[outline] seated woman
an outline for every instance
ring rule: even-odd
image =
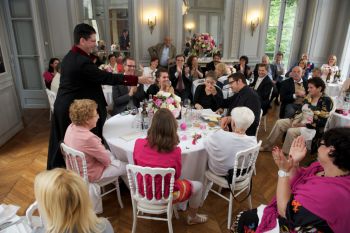
[[[325,87],[325,83],[319,78],[312,78],[308,80],[308,90],[309,94],[305,98],[303,103],[302,112],[300,113],[297,112],[293,118],[279,119],[275,124],[269,135],[266,140],[266,144],[259,149],[262,151],[271,151],[272,147],[277,140],[283,133],[287,132],[282,148],[283,152],[287,154],[290,148],[292,142],[297,136],[301,135],[301,127],[305,127],[309,129],[314,129],[317,131],[322,132],[325,125],[330,112],[333,107],[333,102],[331,98],[324,94]]]
[[[321,78],[322,78],[324,82],[333,82],[334,78],[334,76],[339,69],[337,65],[336,66],[337,58],[335,55],[330,55],[328,59],[328,60],[327,64],[323,64],[321,67],[321,71],[322,73]]]
[[[150,86],[147,91],[147,96],[152,95],[152,96],[157,94],[159,91],[168,92],[174,94],[174,88],[173,88],[169,79],[169,77],[168,70],[164,68],[159,68],[156,73],[155,75],[156,77],[155,83]]]
[[[235,107],[231,112],[232,119],[231,124],[232,128],[232,132],[225,131],[221,129],[212,134],[208,139],[204,141],[205,148],[209,155],[208,162],[209,169],[214,173],[219,176],[223,176],[227,175],[228,170],[233,168],[234,163],[237,152],[250,148],[257,145],[257,140],[255,136],[247,136],[246,131],[254,121],[255,117],[253,111],[246,107]]]
[[[34,229],[33,233],[40,232],[63,232],[70,233],[74,232],[87,233],[94,232],[109,233],[113,233],[114,231],[110,223],[107,219],[97,217],[93,209],[86,184],[82,178],[74,172],[60,168],[41,172],[35,177],[34,190],[35,198],[38,204],[39,211],[45,223],[45,229],[39,228]]]
[[[148,67],[144,67],[142,68],[143,74],[143,76],[152,77],[154,82],[156,80],[156,76],[155,74],[157,70],[159,62],[159,59],[156,57],[152,57],[150,62],[150,66]],[[149,84],[144,84],[144,91],[147,92],[147,91],[150,86]]]
[[[102,143],[100,138],[91,132],[90,130],[96,127],[96,123],[99,117],[97,111],[97,105],[95,101],[88,99],[80,99],[78,100],[74,100],[69,109],[69,116],[72,122],[68,127],[65,134],[64,141],[66,145],[82,152],[85,154],[87,165],[89,182],[94,182],[106,178],[121,176],[126,174],[126,167],[125,163],[115,159]]]
[[[204,76],[200,66],[199,67],[198,61],[198,57],[194,55],[190,55],[187,61],[187,64],[190,69],[190,76],[191,76],[193,81],[199,79],[203,78]]]
[[[118,71],[118,67],[116,61],[116,55],[114,54],[110,54],[108,57],[108,64],[103,67],[104,70],[111,73],[121,73]]]
[[[210,71],[208,72],[207,72],[205,80],[204,85],[198,85],[195,92],[194,99],[195,108],[198,109],[210,109],[215,112],[220,108],[222,102],[223,96],[223,94],[220,88],[215,85],[215,84],[217,80],[216,74],[214,71]]]
[[[227,84],[227,78],[229,74],[227,69],[227,65],[224,63],[219,63],[215,66],[215,70],[217,79],[216,85],[220,87],[221,88],[223,88],[224,85]]]
[[[51,89],[51,83],[53,79],[57,72],[58,72],[57,67],[60,62],[61,61],[57,58],[51,58],[49,62],[48,70],[43,73],[43,77],[45,82],[46,88]]]
[[[233,228],[235,228],[235,232],[266,232],[270,230],[274,232],[349,232],[350,226],[349,218],[350,214],[350,157],[348,156],[350,148],[350,128],[334,128],[325,132],[318,148],[318,161],[313,163],[308,168],[300,168],[299,163],[305,156],[307,152],[304,139],[300,136],[294,140],[287,158],[279,148],[275,147],[272,153],[275,163],[279,167],[276,195],[267,207],[261,205],[256,209],[247,211],[239,214]]]
[[[147,133],[147,138],[143,139],[137,139],[135,144],[133,157],[135,165],[148,167],[171,168],[175,169],[174,197],[173,202],[182,202],[189,198],[189,212],[187,218],[187,222],[189,225],[207,222],[208,219],[206,215],[197,214],[198,209],[201,202],[202,190],[202,183],[196,181],[184,180],[180,180],[181,172],[181,148],[177,146],[179,143],[179,138],[177,132],[178,125],[176,120],[170,110],[163,108],[157,111],[153,117],[151,126]],[[161,189],[162,185],[161,180],[156,180],[156,195],[161,193]],[[146,184],[150,194],[152,195],[151,189],[153,185],[149,184]],[[139,178],[140,187],[143,187],[142,182],[142,177]],[[165,185],[169,185],[170,179],[168,179]],[[143,193],[143,188],[139,191]]]
[[[248,65],[248,61],[249,63],[248,57],[244,55],[242,55],[239,60],[239,64],[234,65],[234,67],[236,70],[236,71],[241,73],[244,74],[245,78],[248,80],[252,72],[251,71],[249,66]]]

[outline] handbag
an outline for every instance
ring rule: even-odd
[[[240,201],[236,199],[232,191],[232,186],[231,188],[232,183],[233,173],[234,169],[232,168],[233,169],[229,169],[225,178],[227,182],[231,193],[234,199],[240,203],[244,201],[248,198],[251,193],[252,189],[252,177],[250,183],[250,187],[249,192],[246,197],[242,198],[244,199]],[[240,175],[244,175],[251,170],[251,167],[247,168],[249,169],[246,168],[242,170],[241,169],[237,169],[236,177],[238,177]]]

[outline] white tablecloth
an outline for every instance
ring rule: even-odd
[[[204,179],[204,174],[207,168],[208,154],[204,148],[203,141],[209,135],[217,129],[209,128],[206,124],[206,129],[201,130],[200,128],[196,127],[187,129],[186,131],[181,131],[180,128],[178,132],[180,139],[180,145],[182,152],[182,168],[181,177],[192,180],[203,181]],[[133,151],[136,138],[146,138],[146,132],[141,132],[136,129],[131,127],[135,116],[131,115],[122,116],[120,115],[116,115],[106,121],[103,130],[103,136],[107,142],[112,153],[119,159],[132,164],[133,162]],[[192,145],[192,135],[196,132],[202,134],[202,138],[197,141],[196,145]],[[130,140],[126,140],[121,138],[132,134],[135,137]],[[185,134],[188,140],[182,139]]]
[[[333,97],[335,96],[339,96],[342,86],[342,84],[340,83],[327,83],[326,86],[325,93],[329,96]]]
[[[350,114],[349,114],[346,116],[343,115],[335,112],[331,112],[325,127],[325,131],[326,131],[333,128],[340,127],[350,127]]]
[[[102,86],[104,95],[108,106],[112,106],[113,104],[112,90],[112,86],[106,85],[104,85]]]

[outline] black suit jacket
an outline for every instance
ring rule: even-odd
[[[246,65],[245,66],[244,73],[242,74],[244,74],[246,79],[249,79],[248,75],[249,69],[250,71],[250,66]],[[234,64],[234,68],[236,69],[236,72],[240,72],[240,64],[236,64],[235,66]]]
[[[235,94],[231,97],[223,100],[223,108],[228,108],[228,114],[229,116],[233,108],[238,107],[243,107],[243,106],[247,107],[252,110],[255,116],[255,119],[251,126],[247,129],[246,134],[249,136],[255,136],[260,119],[261,105],[259,97],[256,92],[249,87],[250,86],[244,86],[240,91],[240,92]]]
[[[65,134],[67,128],[71,122],[69,115],[69,108],[72,102],[76,99],[93,99],[98,105],[97,111],[100,117],[93,132],[102,139],[102,130],[107,114],[106,108],[107,104],[105,100],[101,85],[131,84],[136,85],[137,83],[137,76],[130,76],[127,78],[121,74],[113,74],[101,70],[90,60],[89,56],[77,47],[74,47],[62,60],[60,84],[54,106],[54,112],[51,124],[51,128],[48,153],[47,169],[52,169],[56,167],[65,167],[65,163],[60,150],[60,143],[63,141]]]
[[[137,88],[137,90],[135,94],[131,97],[128,95],[129,91],[128,87],[123,85],[119,85],[113,86],[112,90],[113,102],[113,111],[112,115],[115,115],[122,112],[126,110],[129,102],[130,98],[132,98],[133,103],[138,109],[140,106],[140,102],[144,100],[146,98],[146,94],[143,87],[144,87],[141,83]]]
[[[260,98],[261,106],[261,107],[263,111],[263,115],[265,115],[267,112],[270,106],[270,94],[273,87],[273,84],[269,76],[265,76],[265,77],[260,84],[256,91]],[[252,84],[250,86],[254,89],[256,83],[258,78],[254,78],[254,80]]]
[[[289,78],[281,82],[280,95],[281,104],[280,111],[280,118],[284,118],[285,106],[294,102],[296,100],[292,97],[295,93],[295,89],[294,82],[293,78]],[[306,92],[306,94],[308,89],[307,85],[307,81],[303,79],[303,85]]]
[[[277,66],[274,64],[270,63],[269,65],[270,71],[271,69],[272,80],[276,81],[278,78],[277,70]],[[254,78],[257,78],[259,76],[258,73],[258,65],[257,63],[254,69]]]
[[[174,67],[170,67],[169,72],[170,80],[174,89],[176,95],[178,95],[182,100],[186,99],[190,99],[192,103],[193,99],[192,94],[191,88],[192,90],[192,80],[191,76],[187,77],[185,76],[185,72],[183,67],[182,73],[182,77],[184,84],[184,90],[181,92],[179,92],[176,88],[178,81],[178,77],[174,76],[177,71],[176,66],[172,66]]]

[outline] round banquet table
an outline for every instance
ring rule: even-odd
[[[331,112],[326,124],[325,128],[325,132],[326,131],[333,128],[340,127],[350,127],[350,112],[349,114],[345,116],[342,114],[337,113],[335,112]]]
[[[178,134],[180,139],[180,143],[179,145],[182,151],[182,165],[181,178],[183,178],[204,182],[204,174],[207,168],[208,155],[203,144],[203,140],[218,129],[219,127],[210,128],[206,123],[201,123],[206,125],[206,129],[201,129],[198,127],[191,127],[184,131],[178,129]],[[106,121],[103,130],[103,136],[108,144],[113,155],[114,155],[120,160],[133,164],[133,151],[135,142],[137,138],[146,138],[146,131],[142,131],[133,127],[135,116],[130,114],[123,116],[119,114],[112,117]],[[195,133],[201,133],[202,136],[194,146],[192,143],[192,135]]]
[[[340,83],[326,83],[326,87],[325,92],[328,96],[332,97],[339,96],[342,86],[342,84]]]

